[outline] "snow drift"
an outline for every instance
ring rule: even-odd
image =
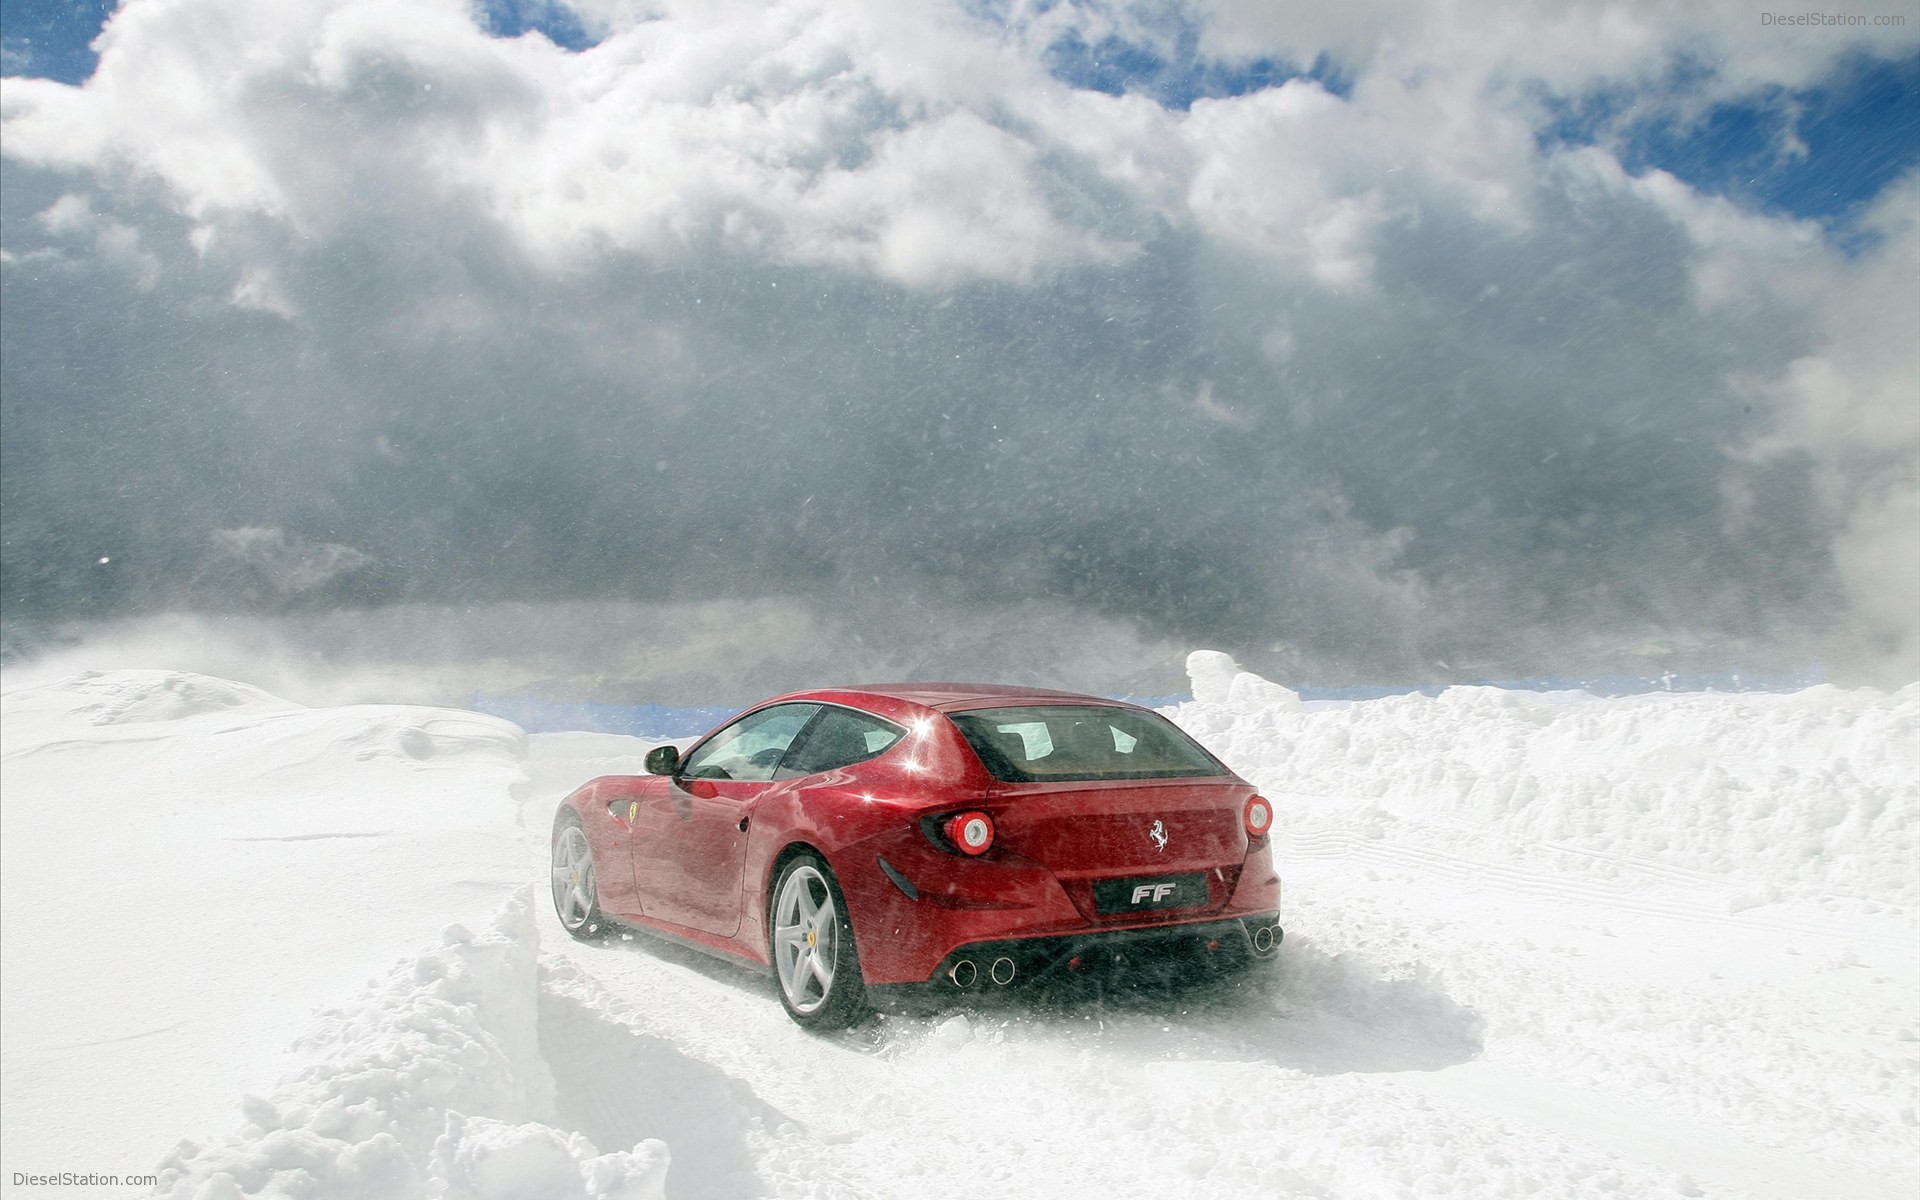
[[[538,938],[529,906],[530,888],[503,909],[488,932],[478,937],[457,924],[444,931],[441,945],[399,966],[353,1001],[320,1013],[314,1030],[296,1043],[295,1054],[308,1062],[269,1098],[247,1097],[241,1104],[248,1124],[216,1146],[183,1143],[163,1164],[158,1193],[181,1200],[258,1196],[473,1200],[662,1200],[669,1152],[658,1140],[601,1155],[582,1134],[554,1128],[554,1084],[537,1042]]]
[[[1390,821],[1413,825],[1436,848],[1489,837],[1586,860],[1579,869],[1617,875],[1637,866],[1708,874],[1755,901],[1787,896],[1915,906],[1920,897],[1920,684],[1893,694],[1819,686],[1794,694],[1653,694],[1603,700],[1580,693],[1538,693],[1457,686],[1432,697],[1415,694],[1350,704],[1305,706],[1286,688],[1234,669],[1225,655],[1194,654],[1195,700],[1166,711],[1283,806],[1276,821],[1296,835],[1333,830],[1369,832]]]

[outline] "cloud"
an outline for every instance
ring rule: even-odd
[[[350,546],[335,543],[313,544],[289,537],[281,528],[242,527],[212,531],[210,550],[193,572],[189,585],[191,601],[202,608],[281,608],[292,604],[305,606],[353,598],[342,594],[342,585],[373,564],[370,556]]]
[[[82,87],[15,79],[4,83],[5,546],[10,612],[122,612],[180,601],[216,530],[278,529],[290,547],[353,547],[352,599],[804,603],[853,619],[848,598],[952,615],[1029,602],[1068,606],[1161,640],[1202,639],[1327,680],[1870,660],[1906,637],[1880,613],[1900,583],[1879,576],[1912,454],[1891,400],[1911,379],[1912,351],[1865,338],[1856,295],[1891,296],[1912,242],[1883,200],[1880,241],[1849,258],[1818,226],[1763,215],[1546,134],[1550,97],[1627,81],[1646,106],[1697,104],[1667,88],[1676,61],[1719,53],[1715,89],[1804,82],[1865,43],[1854,33],[1788,55],[1730,7],[1669,19],[1646,5],[1572,5],[1472,27],[1419,8],[1270,17],[1271,6],[903,6],[857,3],[580,5],[596,44],[572,53],[538,35],[491,37],[453,0],[331,4],[130,0],[103,33],[99,71]],[[1058,78],[1047,51],[1070,33],[1092,47],[1110,35],[1232,60],[1342,60],[1350,87],[1302,78],[1175,108]]]
[[[43,249],[42,254],[49,258],[61,258],[77,253],[117,268],[139,291],[148,292],[156,286],[160,267],[158,259],[142,250],[140,231],[130,226],[102,216],[93,210],[91,197],[83,194],[67,193],[37,215],[38,224],[50,235],[52,244]]]
[[[308,608],[269,614],[242,611],[180,612],[9,632],[5,655],[7,687],[29,686],[89,670],[164,668],[250,681],[290,700],[320,706],[373,702],[468,706],[483,696],[529,695],[562,702],[740,707],[773,694],[836,682],[941,678],[962,671],[970,678],[1045,685],[1070,680],[1092,692],[1155,698],[1184,690],[1184,646],[1140,635],[1133,625],[1046,600],[959,606],[854,595],[830,607],[796,596],[639,604],[618,601],[431,605],[395,604],[366,609]]]
[[[1822,511],[1833,524],[1834,571],[1848,600],[1847,621],[1835,633],[1834,654],[1850,674],[1896,685],[1920,678],[1920,487],[1920,358],[1912,349],[1912,330],[1920,326],[1920,298],[1912,284],[1920,270],[1920,180],[1910,177],[1881,197],[1866,224],[1881,239],[1874,253],[1856,260],[1840,260],[1800,277],[1816,322],[1815,344],[1777,373],[1748,376],[1747,387],[1772,420],[1750,449],[1761,463],[1809,458]]]

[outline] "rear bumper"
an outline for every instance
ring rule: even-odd
[[[1263,921],[1271,928],[1282,905],[1281,887],[1265,845],[1256,846],[1236,867],[1209,870],[1216,877],[1208,906],[1104,917],[1084,912],[1050,869],[1016,855],[998,853],[974,861],[938,851],[917,832],[884,845],[871,843],[833,864],[848,903],[864,977],[869,986],[939,982],[958,956],[979,946],[1004,944],[1028,957],[1072,959],[1075,945],[1095,947],[1192,939],[1202,926],[1221,925],[1229,945],[1238,946],[1249,921]]]
[[[1079,932],[1060,935],[994,939],[968,943],[953,950],[940,963],[927,983],[961,991],[1042,982],[1054,976],[1085,971],[1100,972],[1135,961],[1168,960],[1183,956],[1193,959],[1245,960],[1267,958],[1276,953],[1284,936],[1276,911],[1236,917],[1157,926]],[[915,984],[879,988],[882,993],[916,990]]]

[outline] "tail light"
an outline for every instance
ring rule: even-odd
[[[1243,814],[1244,825],[1248,838],[1256,840],[1265,836],[1270,830],[1273,819],[1272,807],[1269,802],[1259,795],[1254,795],[1246,803]]]
[[[995,831],[991,817],[983,811],[971,810],[948,816],[941,824],[941,831],[950,845],[962,853],[971,856],[978,856],[987,852],[993,844]]]

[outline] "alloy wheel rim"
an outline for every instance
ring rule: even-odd
[[[783,882],[775,904],[773,945],[776,969],[785,998],[795,1011],[805,1015],[820,1009],[831,995],[837,954],[837,914],[830,889],[820,871],[809,865],[801,865],[789,873]]]
[[[556,910],[564,927],[574,932],[585,925],[592,910],[594,880],[590,853],[584,831],[576,826],[564,830],[557,844],[551,874],[551,882]]]

